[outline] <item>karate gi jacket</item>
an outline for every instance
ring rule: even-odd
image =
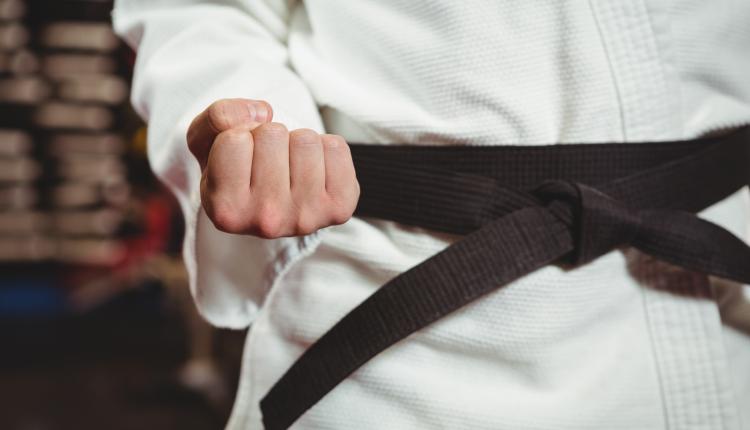
[[[116,0],[113,15],[115,30],[138,52],[131,98],[136,109],[149,122],[148,153],[152,168],[177,196],[186,219],[184,253],[193,297],[202,316],[219,327],[249,328],[238,394],[227,429],[262,429],[259,401],[296,358],[326,330],[388,280],[441,250],[459,238],[387,221],[359,217],[303,237],[268,240],[219,232],[200,207],[199,167],[187,149],[185,135],[189,122],[215,99],[240,97],[266,100],[274,107],[274,119],[292,129],[304,127],[342,135],[352,142],[460,145],[519,145],[676,140],[723,134],[750,122],[750,0],[591,0],[587,1],[391,0],[227,0],[223,1]],[[573,271],[550,265],[495,291],[405,339],[367,363],[313,407],[292,427],[298,429],[750,429],[750,319],[748,287],[676,268],[627,248],[615,250]],[[749,235],[750,205],[746,188],[699,213],[746,240]],[[723,173],[695,172],[698,177]]]

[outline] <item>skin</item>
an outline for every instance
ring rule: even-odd
[[[348,143],[339,135],[321,134],[309,129],[288,130],[282,123],[272,122],[273,110],[266,101],[243,99],[223,99],[213,103],[193,120],[187,132],[187,142],[189,149],[200,165],[202,173],[200,187],[203,208],[217,229],[228,233],[252,235],[268,239],[309,234],[321,228],[346,222],[352,215],[358,201],[360,192]]]

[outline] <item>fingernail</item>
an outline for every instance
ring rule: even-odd
[[[268,118],[268,112],[267,108],[263,105],[258,103],[254,103],[255,116],[255,120],[259,122],[265,122]]]
[[[257,116],[257,111],[256,104],[252,102],[248,103],[247,102],[247,107],[249,114],[250,121],[255,121]]]

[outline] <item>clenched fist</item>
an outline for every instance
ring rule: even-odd
[[[199,162],[202,173],[200,188],[202,204],[208,216],[219,230],[230,233],[250,234],[265,238],[273,238],[309,234],[321,228],[346,222],[352,215],[359,197],[359,188],[349,148],[344,139],[338,135],[319,134],[309,129],[288,130],[283,124],[271,122],[273,113],[267,102],[243,99],[225,99],[213,103],[193,120],[187,132],[187,142],[190,150]]]

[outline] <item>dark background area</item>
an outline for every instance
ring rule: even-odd
[[[183,222],[175,201],[150,172],[145,155],[145,127],[127,103],[134,54],[109,30],[111,0],[0,0],[0,430],[110,429],[220,429],[226,422],[235,392],[244,333],[210,328],[195,312],[180,257]]]

